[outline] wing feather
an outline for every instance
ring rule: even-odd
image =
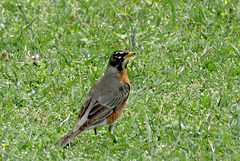
[[[74,131],[75,131],[82,126],[84,122],[88,120],[92,123],[88,125],[84,124],[86,128],[97,122],[101,121],[111,114],[114,111],[121,106],[122,103],[127,100],[129,95],[130,89],[130,85],[129,85],[122,81],[113,77],[104,77],[103,75],[103,77],[96,81],[92,88],[90,90],[83,104],[78,116],[78,119],[74,126]],[[105,87],[108,86],[108,88]]]

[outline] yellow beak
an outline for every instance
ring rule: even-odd
[[[135,52],[129,52],[128,54],[124,56],[124,58],[128,58],[136,54]]]

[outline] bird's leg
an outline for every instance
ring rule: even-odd
[[[109,128],[108,129],[111,134],[113,134],[113,124],[109,125]],[[113,142],[116,143],[117,143],[116,138],[115,140],[115,136]]]
[[[113,133],[113,124],[109,125],[109,128],[108,129],[111,134]]]
[[[97,135],[97,128],[98,127],[94,128],[95,135]]]

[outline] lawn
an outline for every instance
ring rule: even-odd
[[[0,0],[0,7],[0,160],[110,160],[240,160],[240,9],[240,2],[236,0],[218,0],[214,1],[204,0],[191,0],[142,1],[138,0],[124,1],[88,0],[55,0],[49,1],[27,0]],[[106,68],[107,62],[112,52],[121,49],[137,52],[136,56],[131,59],[127,68],[131,85],[131,94],[127,105],[122,115],[115,123],[113,135],[107,133],[107,126],[100,127],[96,136],[93,130],[83,132],[73,140],[68,148],[54,147],[54,144],[72,128],[82,104],[90,88],[97,78],[101,77]],[[112,143],[115,138],[118,143]]]

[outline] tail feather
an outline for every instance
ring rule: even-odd
[[[91,126],[94,122],[96,120],[92,119],[94,120],[87,120],[79,127],[77,128],[75,127],[79,125],[77,124],[79,121],[78,119],[72,130],[63,137],[62,136],[61,140],[56,143],[55,146],[59,146],[63,147],[67,145],[72,139],[85,130],[88,130],[92,128],[95,128],[95,126]]]
[[[65,136],[61,138],[62,139],[58,141],[55,145],[55,146],[59,146],[64,147],[68,144],[69,144],[71,140],[83,131],[82,129],[80,132],[80,130],[73,132],[73,130],[70,131],[70,132],[65,135]]]

